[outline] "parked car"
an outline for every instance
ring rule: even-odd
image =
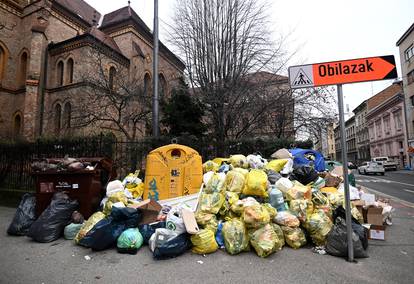
[[[363,162],[358,168],[358,173],[367,175],[368,174],[377,174],[384,175],[385,171],[383,164],[380,162],[375,162],[372,161],[368,162]]]
[[[376,162],[381,162],[383,165],[385,170],[397,170],[398,168],[399,163],[394,161],[388,157],[376,157],[371,159],[373,160],[371,161]]]

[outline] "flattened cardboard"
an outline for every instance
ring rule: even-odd
[[[365,201],[365,203],[367,206],[372,205],[376,204],[375,203],[375,196],[374,194],[364,193],[361,196],[361,200]]]
[[[162,208],[162,207],[157,201],[148,199],[137,204],[131,205],[129,206],[133,208],[140,209],[142,212],[143,216],[141,221],[138,225],[145,224],[149,224],[157,221],[157,218],[159,213]]]
[[[191,234],[195,234],[199,232],[199,228],[196,221],[195,217],[194,212],[191,211],[184,208],[181,212],[184,223],[187,233]]]
[[[369,239],[376,240],[381,240],[385,241],[385,231],[386,227],[384,226],[371,225],[370,229],[369,230]]]
[[[382,214],[383,208],[379,207],[369,207],[367,211],[367,223],[368,223],[372,225],[382,226],[383,224],[383,218]]]

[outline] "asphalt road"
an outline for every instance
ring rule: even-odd
[[[414,172],[400,171],[387,171],[384,176],[374,175],[360,175],[356,172],[355,175],[357,185],[362,185],[370,189],[381,192],[387,195],[398,198],[404,201],[414,203]]]

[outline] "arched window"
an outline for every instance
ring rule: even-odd
[[[69,84],[73,83],[73,74],[74,62],[72,58],[69,58],[67,62],[66,71],[67,69],[66,75],[67,73],[67,83]]]
[[[167,94],[167,85],[166,80],[163,74],[160,73],[159,76],[159,99],[160,99],[164,98]]]
[[[60,104],[56,104],[54,110],[54,125],[55,133],[58,134],[59,134],[61,127],[61,113],[62,109]]]
[[[8,57],[6,48],[2,46],[1,41],[0,44],[0,83],[5,73],[6,65],[6,61]]]
[[[56,76],[57,82],[57,86],[62,86],[64,81],[63,82],[64,74],[64,66],[63,61],[59,61],[58,65],[57,66],[57,72]]]
[[[22,119],[20,114],[18,113],[14,115],[13,124],[13,137],[16,138],[20,136],[21,135]]]
[[[63,128],[67,129],[71,127],[71,105],[68,101],[64,106],[63,117]]]
[[[151,80],[150,76],[147,72],[144,77],[144,86],[143,90],[144,92],[144,96],[150,95],[149,94],[150,90]]]
[[[116,74],[116,69],[112,66],[111,68],[110,66],[109,73],[109,77],[108,84],[110,89],[112,90],[114,87],[114,81]]]
[[[25,85],[26,82],[27,72],[28,57],[27,52],[23,52],[20,57],[19,73],[18,75],[19,85],[20,87]]]

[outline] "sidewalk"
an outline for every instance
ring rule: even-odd
[[[205,257],[189,252],[177,258],[163,261],[154,261],[148,247],[142,247],[136,255],[128,255],[118,254],[115,249],[97,252],[75,245],[72,241],[67,241],[62,238],[54,242],[45,244],[32,242],[28,237],[8,237],[6,231],[15,211],[11,208],[0,207],[0,283],[201,283],[247,283],[256,282],[329,283],[411,283],[414,276],[414,209],[397,202],[391,202],[396,210],[393,219],[394,224],[386,229],[386,241],[369,241],[368,258],[358,259],[358,263],[349,263],[341,258],[313,253],[310,246],[296,250],[287,247],[265,259],[258,258],[253,251],[234,256],[220,251]],[[86,255],[91,256],[90,260],[84,259]]]

